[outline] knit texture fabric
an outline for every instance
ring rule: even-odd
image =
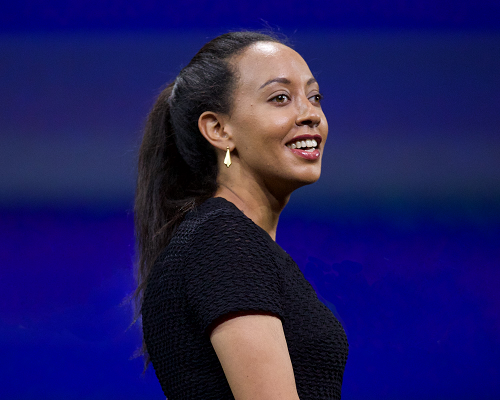
[[[216,400],[234,399],[222,368],[209,338],[210,332],[223,315],[240,311],[259,311],[272,313],[281,318],[293,368],[300,400],[340,399],[343,374],[348,352],[347,338],[341,325],[331,312],[318,298],[314,290],[291,257],[276,244],[266,232],[251,221],[236,206],[222,198],[212,198],[187,214],[171,241],[153,267],[144,296],[142,319],[144,338],[157,377],[168,400]]]

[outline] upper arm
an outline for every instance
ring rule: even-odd
[[[236,400],[298,400],[295,379],[281,320],[272,314],[261,314],[252,313],[231,317],[218,324],[211,332],[210,339],[222,366],[231,389]]]

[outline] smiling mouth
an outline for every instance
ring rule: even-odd
[[[291,149],[300,149],[306,151],[311,151],[317,150],[321,141],[321,136],[317,135],[313,136],[300,136],[287,143],[286,146]]]

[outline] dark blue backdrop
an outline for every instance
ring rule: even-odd
[[[229,6],[223,1],[135,2],[74,0],[2,2],[0,6],[0,172],[0,352],[3,356],[1,399],[110,399],[163,398],[151,368],[143,377],[140,359],[129,360],[140,341],[137,328],[130,328],[131,308],[121,303],[133,289],[132,267],[134,258],[132,215],[135,159],[143,121],[161,85],[172,79],[205,41],[230,29],[271,27],[287,34],[320,82],[330,129],[321,181],[296,191],[280,222],[277,241],[293,256],[320,296],[344,324],[351,346],[344,380],[343,399],[491,399],[500,397],[500,153],[500,3],[496,1],[331,1],[327,3],[244,1]]]

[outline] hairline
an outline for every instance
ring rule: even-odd
[[[278,39],[274,40],[260,40],[253,42],[242,48],[227,58],[227,64],[230,71],[232,75],[231,90],[229,101],[229,110],[226,115],[230,117],[232,112],[234,96],[236,88],[238,85],[241,75],[237,66],[238,58],[243,57],[244,53],[250,48],[260,43],[276,43],[288,47],[287,45],[282,43]]]

